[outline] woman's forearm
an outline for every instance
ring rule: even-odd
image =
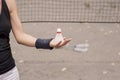
[[[32,47],[35,47],[35,43],[37,39],[34,37],[25,33],[21,33],[17,38],[16,36],[16,41],[20,44]]]

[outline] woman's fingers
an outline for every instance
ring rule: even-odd
[[[64,42],[61,41],[54,47],[57,48],[61,47],[65,45],[71,41],[71,39],[64,38]]]
[[[54,39],[50,42],[50,46],[55,48],[59,48],[65,45],[71,41],[71,39],[64,38],[64,42],[60,41],[56,44],[54,43]]]
[[[59,45],[63,42],[61,40],[59,43],[55,45],[55,49],[56,48],[62,47]]]
[[[72,39],[67,39],[65,38],[63,43],[60,45],[63,46],[70,42],[71,40]]]

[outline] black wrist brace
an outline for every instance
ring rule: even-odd
[[[40,39],[40,38],[36,40],[35,45],[36,48],[38,49],[42,48],[40,49],[53,49],[53,47],[50,47],[50,41],[53,39]]]

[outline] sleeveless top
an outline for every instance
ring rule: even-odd
[[[10,16],[7,4],[6,4],[5,0],[1,0],[2,2],[2,8],[0,16],[0,74],[6,73],[7,72],[13,68],[15,67],[15,62],[12,55],[9,40],[10,42],[9,36],[10,30],[11,32],[11,27]]]

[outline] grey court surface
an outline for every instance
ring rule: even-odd
[[[41,50],[43,49],[38,50],[34,48],[29,47],[17,44],[11,32],[11,43],[13,55],[16,61],[17,66],[19,71],[21,80],[120,80],[120,24],[116,23],[112,24],[113,23],[24,23],[23,26],[25,32],[33,36],[43,38],[49,38],[54,37],[56,33],[56,30],[59,26],[62,30],[62,32],[65,37],[69,37],[73,39],[72,40],[69,44],[69,45],[73,45],[81,43],[87,43],[90,45],[87,52],[76,52],[71,49],[61,48],[62,49],[46,50]]]

